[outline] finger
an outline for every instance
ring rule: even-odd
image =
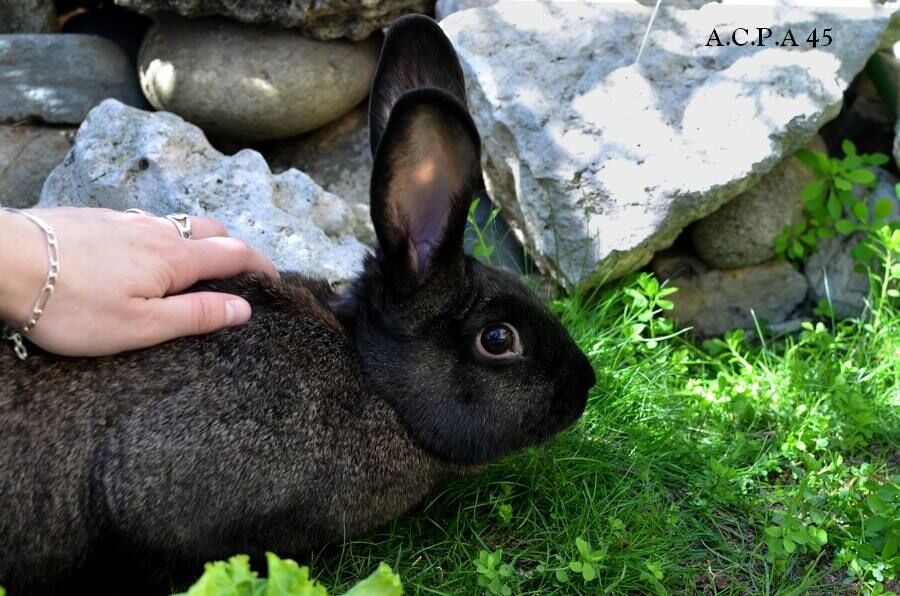
[[[192,228],[192,239],[201,239],[213,237],[228,237],[229,235],[223,224],[217,220],[211,218],[199,216],[191,216],[190,220]],[[172,223],[167,220],[168,225],[173,228]]]
[[[223,224],[217,220],[211,218],[199,216],[189,216],[192,232],[191,239],[200,239],[214,237],[228,237],[229,235]],[[181,234],[175,223],[165,217],[155,216],[151,214],[146,214],[151,216],[160,233],[176,237]]]
[[[201,280],[230,278],[241,273],[259,272],[276,279],[280,276],[275,267],[268,258],[239,239],[231,238],[214,237],[181,243],[179,247],[187,252],[184,259],[180,260],[176,265],[179,269],[175,274],[172,287],[166,293],[177,292],[187,288]]]
[[[136,208],[130,208],[123,211],[122,213],[129,215],[139,215],[143,216],[156,217],[154,214],[142,209]]]
[[[196,292],[145,301],[146,307],[150,309],[150,322],[142,338],[146,345],[153,345],[179,337],[207,333],[220,329],[245,323],[251,317],[251,307],[247,301],[234,295],[212,292]]]

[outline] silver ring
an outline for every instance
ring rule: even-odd
[[[125,210],[124,209],[124,213],[131,213],[138,214],[146,216],[150,216],[150,214],[145,211],[141,209],[135,208],[130,208]]]
[[[181,213],[171,214],[165,216],[165,218],[172,222],[175,226],[180,236],[184,239],[190,239],[192,236],[192,227],[190,218],[187,214]]]

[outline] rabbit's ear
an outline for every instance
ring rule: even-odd
[[[430,18],[422,15],[409,15],[395,21],[386,34],[377,71],[372,87],[369,106],[370,145],[373,156],[375,154],[393,108],[403,94],[412,90],[424,88],[441,89],[457,99],[462,105],[466,106],[464,77],[455,51],[438,24]]]
[[[475,125],[466,109],[456,98],[444,91],[432,88],[408,91],[397,100],[391,112],[374,160],[371,188],[371,214],[393,288],[403,295],[411,293],[431,279],[443,274],[451,279],[463,272],[463,239],[468,210],[472,196],[481,178],[480,163],[480,140]]]

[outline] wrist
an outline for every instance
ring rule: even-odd
[[[48,264],[45,235],[40,228],[20,214],[0,210],[0,319],[17,328],[21,328],[30,315],[46,279]]]

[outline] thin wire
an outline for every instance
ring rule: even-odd
[[[642,40],[637,57],[634,64],[638,64],[641,58],[643,51],[656,16],[662,0],[657,0],[649,22]]]

